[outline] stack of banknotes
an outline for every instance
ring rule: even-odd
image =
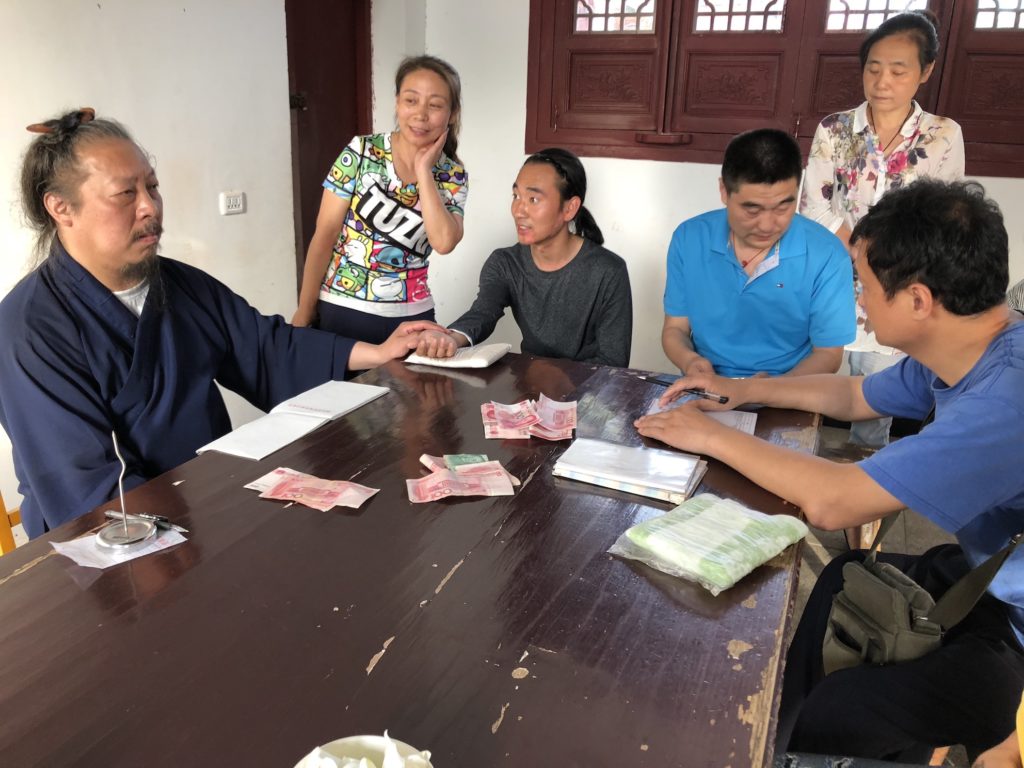
[[[260,497],[295,502],[322,511],[326,511],[336,506],[359,508],[365,500],[377,493],[379,489],[371,488],[347,481],[327,480],[283,467],[275,470],[246,485],[245,488],[260,491]]]
[[[577,424],[576,401],[563,402],[550,399],[542,393],[538,401],[526,400],[510,405],[493,402],[483,403],[481,407],[485,437],[489,439],[527,439],[531,437],[538,437],[549,440],[571,439],[573,431]]]
[[[488,496],[513,495],[515,486],[519,485],[520,481],[504,469],[500,462],[488,460],[488,456],[481,454],[459,454],[436,457],[425,454],[420,457],[420,462],[432,473],[424,477],[406,480],[410,502],[421,503],[439,500],[451,496]]]

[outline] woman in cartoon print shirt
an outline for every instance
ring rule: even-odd
[[[924,176],[954,181],[964,177],[964,145],[960,126],[953,120],[924,112],[914,99],[919,87],[931,77],[938,51],[937,20],[929,11],[901,12],[885,21],[864,40],[859,51],[866,102],[851,110],[830,115],[819,124],[811,146],[800,203],[800,213],[828,227],[847,245],[852,228],[888,190],[902,187]],[[850,352],[850,366],[852,375],[871,373],[896,363],[902,356],[884,347],[882,352]],[[851,441],[873,447],[887,444],[891,418],[856,423],[851,430]]]
[[[406,58],[396,72],[396,132],[354,137],[337,158],[326,180],[315,232],[308,249],[297,311],[291,322],[298,327],[318,323],[318,327],[364,341],[386,338],[403,320],[434,319],[434,303],[427,283],[428,259],[432,252],[449,253],[463,237],[463,213],[468,190],[468,175],[456,156],[461,104],[461,86],[457,72],[443,60],[428,55]]]

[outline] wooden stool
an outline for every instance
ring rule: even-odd
[[[21,523],[20,514],[18,509],[8,511],[4,503],[2,495],[0,495],[0,555],[5,554],[14,550],[16,546],[14,539],[12,527]]]
[[[878,532],[882,520],[881,519],[850,528],[844,529],[847,543],[851,550],[858,549],[870,549]]]

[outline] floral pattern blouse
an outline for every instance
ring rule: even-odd
[[[845,223],[851,229],[886,192],[909,184],[921,176],[951,181],[963,178],[965,163],[963,138],[960,126],[954,120],[925,113],[915,100],[913,111],[901,130],[902,140],[887,157],[867,118],[867,101],[852,110],[829,115],[819,124],[812,143],[800,201],[800,212],[835,232]]]

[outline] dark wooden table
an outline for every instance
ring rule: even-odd
[[[98,510],[0,559],[0,764],[7,766],[291,766],[317,745],[342,736],[384,732],[432,752],[435,768],[501,766],[758,766],[770,763],[780,683],[781,649],[795,594],[797,554],[792,549],[716,598],[697,587],[610,556],[605,551],[626,527],[669,508],[665,503],[554,478],[550,468],[569,443],[483,439],[479,403],[489,399],[510,403],[542,392],[555,399],[579,399],[580,435],[640,444],[631,423],[662,390],[626,370],[512,355],[485,372],[434,372],[393,363],[360,379],[390,386],[393,392],[258,463],[208,453],[130,493],[130,508],[166,515],[192,529],[187,544],[104,571],[82,568],[54,553],[46,540],[66,540],[96,529],[102,521]],[[500,461],[524,483],[514,496],[412,505],[403,479],[420,476],[419,455],[478,451]],[[242,485],[279,465],[382,489],[362,509],[321,512],[262,499]],[[714,461],[702,487],[764,511],[792,513],[796,510]],[[763,410],[757,433],[776,442],[814,450],[817,418],[801,412]]]

